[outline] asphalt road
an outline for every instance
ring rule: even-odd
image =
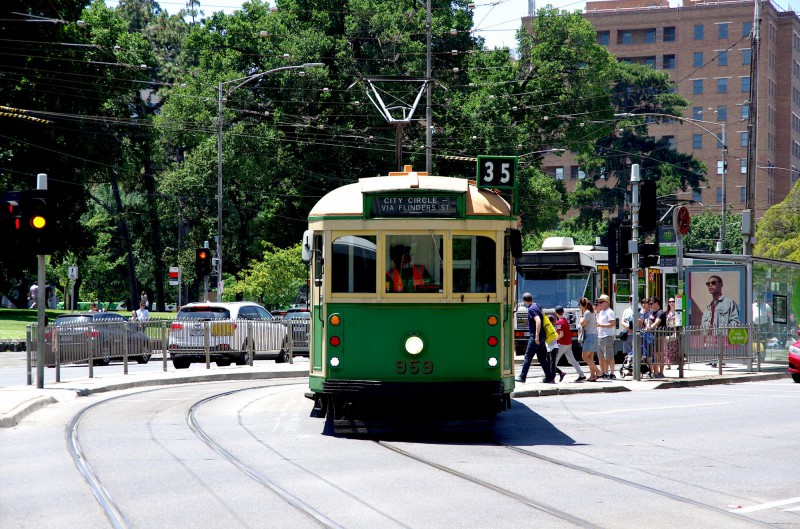
[[[520,399],[484,435],[431,437],[425,432],[376,440],[333,435],[326,420],[311,417],[304,379],[196,384],[92,396],[56,404],[40,410],[17,427],[0,430],[0,527],[107,527],[112,526],[69,452],[69,439],[76,430],[82,455],[129,527],[317,527],[321,524],[333,527],[508,527],[697,528],[795,527],[800,525],[800,489],[793,461],[800,432],[796,409],[800,399],[800,386],[788,380],[668,390]],[[68,428],[82,410],[93,404],[72,430]],[[197,431],[222,447],[216,451]]]

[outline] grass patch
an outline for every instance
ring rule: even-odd
[[[31,324],[37,322],[38,312],[36,309],[0,309],[0,340],[19,340],[24,341],[26,337],[26,327]],[[174,318],[175,312],[151,312],[151,319],[163,319],[170,320]],[[70,313],[66,310],[46,309],[47,320],[52,323],[55,318],[60,314]],[[128,317],[132,314],[128,311],[120,311],[119,313]]]

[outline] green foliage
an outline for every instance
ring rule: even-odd
[[[280,307],[285,306],[295,301],[299,290],[306,282],[308,275],[306,267],[301,258],[301,247],[299,243],[287,249],[280,249],[269,243],[264,243],[266,247],[261,260],[254,260],[250,262],[250,266],[240,272],[236,283],[225,290],[241,294],[248,299],[256,299],[265,306],[274,307]]]
[[[525,237],[523,241],[523,247],[525,251],[540,250],[545,239],[549,237],[571,237],[576,245],[591,245],[595,244],[597,237],[604,237],[607,231],[607,222],[598,218],[594,219],[588,226],[582,225],[578,218],[575,217],[561,222],[557,229],[539,232]]]
[[[796,183],[785,200],[769,209],[757,224],[755,255],[763,257],[796,261],[800,262],[800,184]]]
[[[720,236],[721,214],[710,212],[704,212],[698,215],[692,216],[689,233],[684,238],[684,246],[687,251],[694,251],[712,253],[716,252],[716,244]],[[726,216],[726,226],[725,249],[727,253],[740,253],[742,248],[741,217],[740,213],[729,212]]]

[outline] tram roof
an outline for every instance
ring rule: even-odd
[[[362,178],[356,183],[343,186],[332,191],[319,200],[309,213],[309,217],[330,216],[344,216],[363,215],[364,194],[410,191],[439,191],[466,194],[466,214],[484,216],[511,216],[511,209],[508,203],[499,195],[489,190],[478,189],[473,182],[463,178],[436,176],[430,176],[424,173],[408,172],[385,176]]]

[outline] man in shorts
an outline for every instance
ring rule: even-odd
[[[608,295],[602,294],[595,302],[595,306],[597,310],[597,331],[599,343],[598,357],[603,379],[616,379],[615,373],[614,343],[616,328],[616,316],[614,312],[610,307],[610,299]]]

